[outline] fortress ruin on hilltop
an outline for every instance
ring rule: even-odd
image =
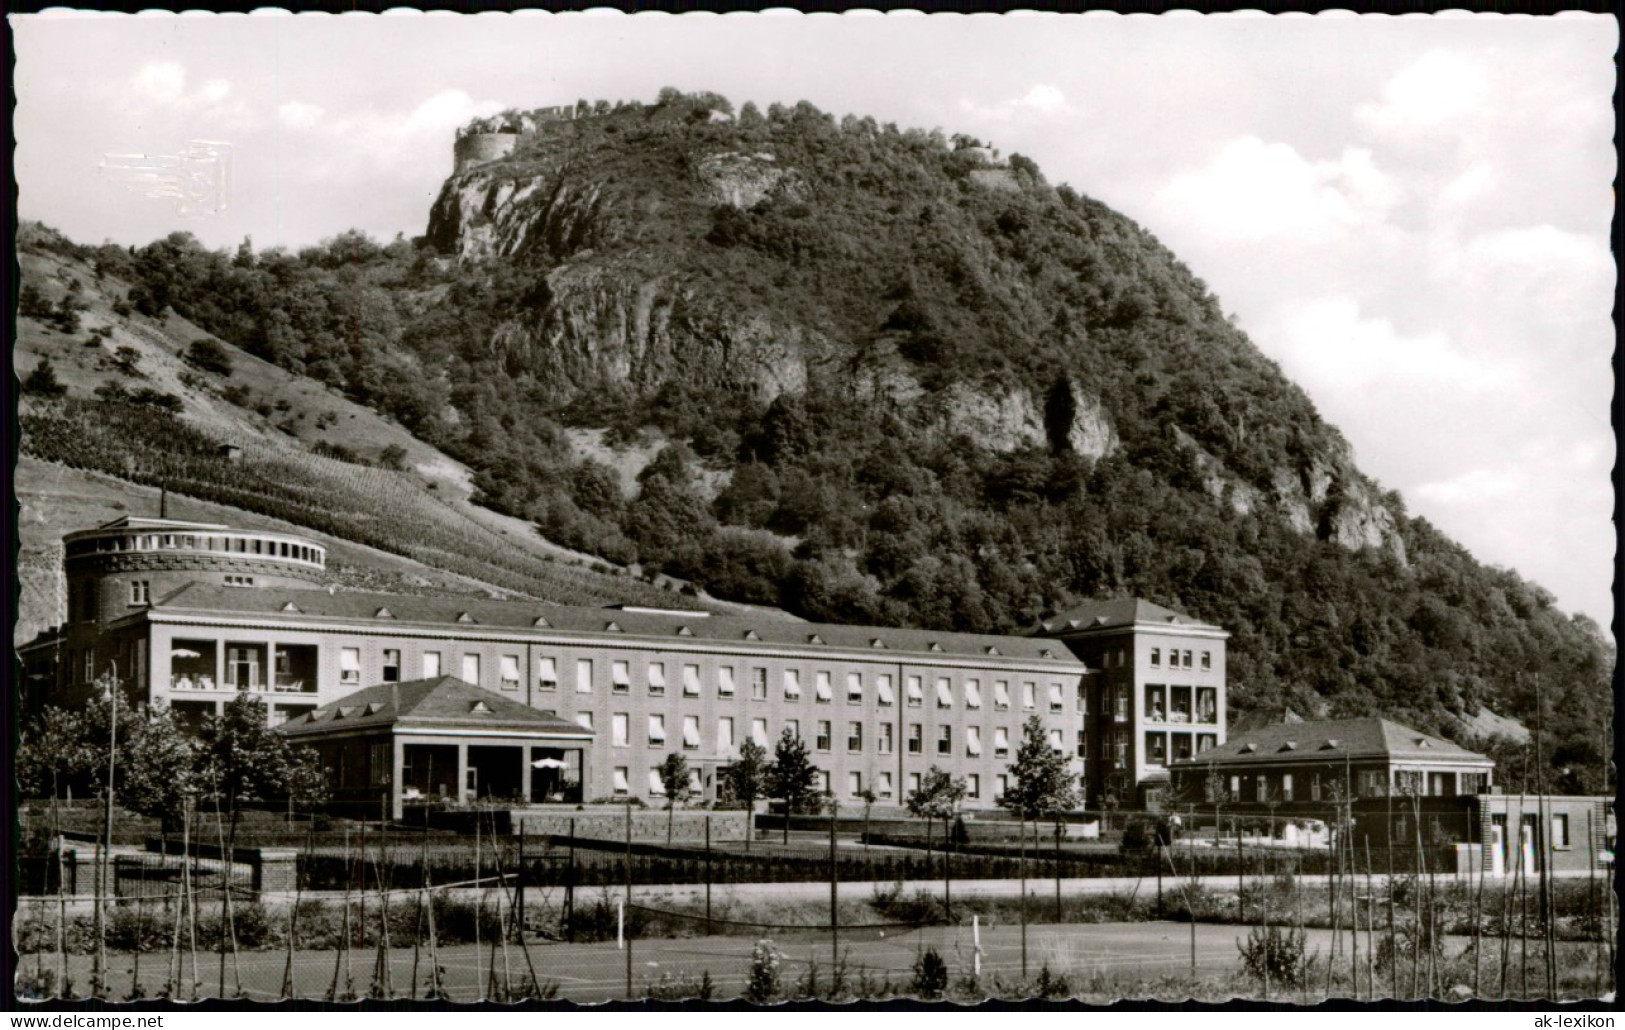
[[[520,111],[511,110],[473,121],[457,130],[454,146],[454,174],[461,174],[474,167],[512,155],[521,137],[535,133],[542,124],[574,121],[578,116],[578,108],[573,104]],[[585,116],[586,112],[579,112],[579,116]]]

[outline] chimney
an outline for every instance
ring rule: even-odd
[[[163,483],[160,489],[160,507],[159,518],[167,518],[167,483]]]
[[[398,718],[399,714],[399,702],[398,683],[392,682],[391,685],[390,698],[392,711]]]

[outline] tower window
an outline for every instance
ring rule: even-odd
[[[144,605],[150,603],[150,582],[143,580],[138,580],[130,582],[130,605]]]

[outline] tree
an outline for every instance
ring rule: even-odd
[[[1065,755],[1050,745],[1043,720],[1036,715],[1029,718],[1024,726],[1024,739],[1008,769],[1010,781],[1000,804],[1024,822],[1030,819],[1035,822],[1044,814],[1058,814],[1077,805],[1076,775],[1068,770]]]
[[[818,769],[812,764],[806,744],[800,737],[785,728],[775,747],[775,761],[769,777],[770,794],[783,800],[785,805],[783,840],[787,844],[790,815],[802,809],[817,793]]]
[[[66,394],[66,387],[58,379],[53,366],[48,358],[42,356],[38,364],[23,381],[22,387],[24,392],[47,398],[57,398]]]
[[[767,762],[767,753],[765,747],[748,738],[739,746],[739,760],[727,767],[725,774],[727,787],[732,797],[743,804],[747,813],[746,851],[748,852],[753,835],[754,805],[757,800],[769,794],[772,769]]]
[[[857,794],[857,798],[864,804],[863,836],[866,848],[868,844],[867,837],[872,807],[879,798],[871,788],[865,788]]]
[[[126,728],[121,726],[119,764],[123,778],[119,788],[119,800],[123,806],[138,813],[161,818],[166,826],[179,818],[196,792],[196,740],[186,735],[176,723],[169,708],[147,707]]]
[[[89,708],[74,710],[51,706],[44,709],[23,732],[20,746],[15,758],[14,770],[21,790],[25,795],[38,795],[48,790],[53,798],[60,797],[64,787],[87,786],[96,765],[97,753],[90,739]]]
[[[678,752],[668,754],[657,768],[657,773],[667,797],[668,825],[667,846],[671,846],[673,829],[674,811],[680,796],[688,793],[690,779],[688,763],[685,756]]]
[[[910,791],[904,803],[909,815],[927,820],[927,848],[929,852],[933,822],[939,819],[943,822],[946,830],[967,790],[966,782],[963,778],[955,779],[947,772],[934,765],[922,777],[920,788]]]
[[[242,691],[218,715],[205,720],[199,738],[197,771],[201,787],[212,795],[220,809],[229,811],[230,828],[226,846],[232,845],[242,802],[288,797],[293,787],[305,784],[311,775],[304,767],[315,763],[314,753],[296,749],[287,739],[268,726],[265,702]]]
[[[18,313],[20,317],[31,318],[37,321],[44,321],[52,318],[54,314],[53,308],[43,292],[32,283],[24,283],[19,293],[18,304]]]

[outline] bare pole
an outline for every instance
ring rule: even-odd
[[[108,737],[109,743],[106,787],[104,797],[104,831],[99,845],[94,916],[96,943],[94,956],[91,992],[93,997],[103,997],[107,992],[106,917],[105,906],[108,893],[109,873],[112,864],[111,845],[115,796],[118,702],[117,661],[111,663],[107,682],[110,701],[110,711]]]
[[[219,789],[216,793],[216,813],[217,833],[221,851],[222,903],[223,923],[220,956],[220,997],[225,998],[225,981],[226,947],[228,936],[231,947],[233,978],[236,991],[240,995],[242,991],[232,896],[232,875],[235,864],[234,847],[229,851],[221,817]]]
[[[1477,880],[1473,903],[1474,967],[1473,994],[1475,999],[1481,997],[1481,971],[1483,896],[1485,869],[1482,834],[1482,826],[1478,807],[1475,803],[1474,810],[1475,814],[1471,824],[1471,834],[1477,841],[1471,852],[1476,858],[1477,868]]]
[[[1376,992],[1374,980],[1374,952],[1373,933],[1375,896],[1373,883],[1371,854],[1369,844],[1369,833],[1364,838],[1367,913],[1366,934],[1367,995],[1369,1000],[1376,1001]]]
[[[349,864],[349,830],[347,826],[345,830],[341,866],[344,871],[344,891],[342,905],[340,944],[339,948],[335,953],[335,961],[332,981],[327,1001],[340,1001],[339,988],[349,944],[350,902],[349,893],[350,887]]]
[[[190,851],[190,835],[191,817],[195,809],[193,801],[189,798],[183,811],[183,877],[185,884],[185,897],[188,919],[189,952],[191,960],[191,985],[193,1001],[197,999],[201,986],[201,977],[198,969],[196,931],[197,915],[196,882],[196,864]]]

